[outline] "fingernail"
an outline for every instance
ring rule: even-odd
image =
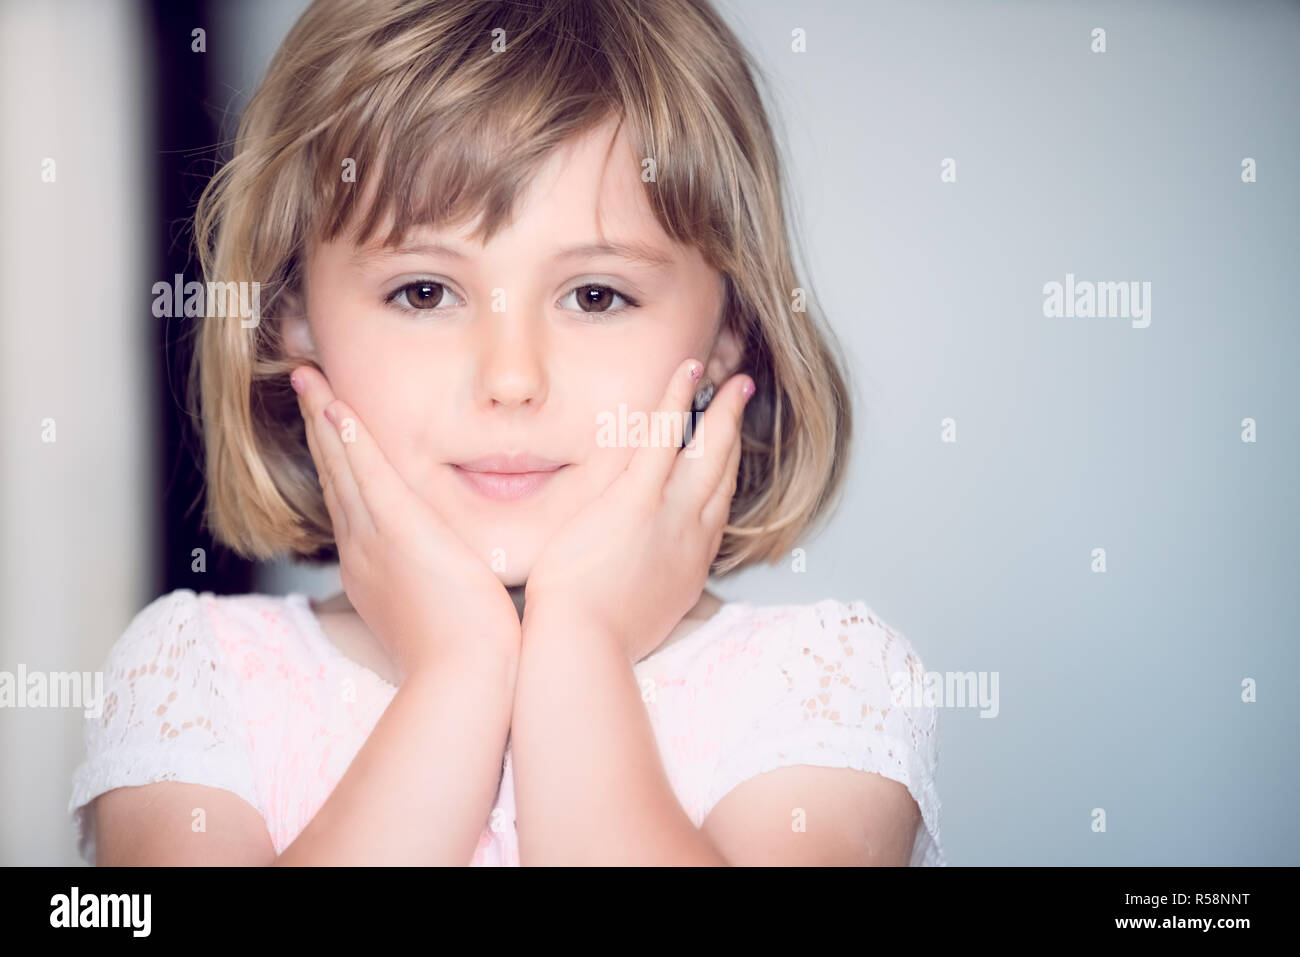
[[[324,409],[324,414],[328,421],[337,426],[338,424],[338,415],[333,403],[332,403]]]
[[[300,394],[303,390],[303,384],[296,369],[295,372],[290,375],[290,382],[295,391]]]
[[[756,387],[752,379],[747,379],[742,391],[743,396],[748,400],[753,395],[756,390]]]
[[[698,379],[702,373],[702,366],[696,362],[690,368],[690,378],[694,380]]]

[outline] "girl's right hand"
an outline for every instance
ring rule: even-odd
[[[334,529],[339,554],[341,581],[352,605],[395,662],[403,679],[431,662],[452,659],[495,663],[517,660],[520,643],[520,620],[508,592],[483,559],[475,555],[431,507],[416,495],[389,462],[353,411],[335,397],[320,370],[305,364],[292,371],[291,380],[298,393],[309,444]]]

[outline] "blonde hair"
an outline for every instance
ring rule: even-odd
[[[286,355],[277,320],[300,304],[305,255],[312,242],[332,239],[355,222],[363,245],[391,217],[386,243],[398,243],[409,228],[480,221],[476,236],[486,243],[506,223],[529,176],[555,147],[615,116],[626,126],[637,156],[654,157],[656,173],[645,192],[665,234],[696,249],[726,278],[724,319],[743,347],[742,368],[758,385],[745,413],[739,474],[730,519],[712,570],[722,575],[754,562],[777,562],[830,507],[842,488],[851,430],[850,396],[835,341],[795,274],[786,226],[783,176],[774,137],[751,74],[758,69],[722,19],[705,0],[552,0],[536,5],[478,0],[315,0],[289,32],[240,121],[233,158],[210,180],[197,205],[195,238],[205,278],[261,282],[264,320],[249,328],[224,318],[204,318],[197,334],[190,387],[200,412],[206,475],[206,521],[216,537],[247,558],[267,559],[286,553],[307,561],[337,561],[332,529],[287,373],[302,361]],[[385,187],[361,192],[341,175],[345,159]]]

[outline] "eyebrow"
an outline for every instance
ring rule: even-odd
[[[634,241],[625,241],[616,243],[591,243],[568,247],[559,251],[553,258],[558,261],[599,257],[612,257],[662,270],[675,264],[673,258],[666,252],[653,245]],[[356,251],[352,257],[352,264],[363,267],[373,265],[407,255],[419,255],[442,256],[459,261],[468,260],[468,255],[455,247],[440,243],[424,242],[410,242],[391,247]]]

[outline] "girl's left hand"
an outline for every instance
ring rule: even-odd
[[[562,616],[570,626],[593,627],[621,645],[634,665],[658,647],[699,599],[723,536],[737,482],[743,410],[755,386],[747,375],[735,375],[722,386],[700,420],[688,454],[679,447],[646,445],[635,450],[626,468],[598,498],[549,540],[534,564],[525,589],[524,630],[541,616]],[[660,403],[662,412],[684,418],[689,414],[702,363],[693,359],[677,368]]]

